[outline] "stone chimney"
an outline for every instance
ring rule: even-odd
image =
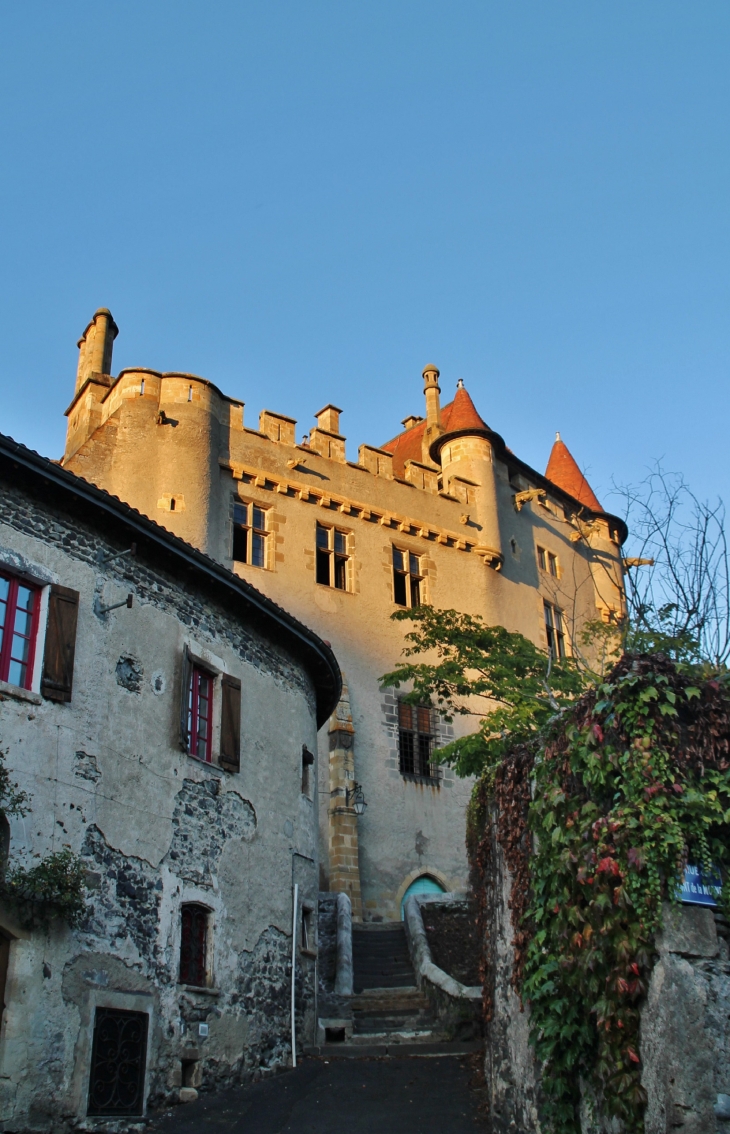
[[[79,351],[79,358],[76,382],[76,394],[87,380],[94,374],[103,374],[107,375],[111,374],[113,343],[118,333],[118,329],[109,310],[105,308],[97,310],[78,343]]]
[[[422,443],[422,462],[434,468],[434,463],[430,455],[430,448],[433,443],[443,431],[440,418],[440,388],[438,382],[440,373],[437,367],[429,363],[423,370],[424,388],[427,415],[425,428]]]

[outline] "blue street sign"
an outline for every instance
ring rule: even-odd
[[[686,868],[679,895],[682,904],[695,904],[716,907],[717,903],[714,895],[720,891],[722,885],[722,881],[718,870],[714,869],[710,875],[703,875],[701,867],[689,863]]]

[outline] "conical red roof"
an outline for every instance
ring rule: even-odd
[[[452,433],[472,430],[481,432],[489,428],[479,415],[468,392],[463,386],[458,386],[454,400],[441,408],[440,420],[443,431],[442,437]],[[396,476],[403,477],[405,462],[410,459],[418,462],[422,461],[422,442],[427,423],[425,419],[384,444],[380,448],[393,453],[393,470]]]
[[[466,430],[484,431],[489,428],[479,415],[465,386],[458,386],[451,407],[448,423],[443,423],[446,433],[460,432]]]
[[[550,455],[545,475],[552,483],[570,495],[591,511],[602,512],[602,508],[586,479],[567,447],[558,434]]]

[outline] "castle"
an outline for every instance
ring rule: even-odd
[[[428,365],[423,372],[426,415],[405,418],[402,431],[382,445],[360,445],[357,462],[348,461],[337,406],[320,409],[308,437],[297,443],[295,419],[262,409],[256,429],[244,424],[244,404],[199,376],[133,368],[112,377],[112,346],[118,330],[108,309],[98,310],[81,338],[76,388],[69,409],[64,467],[118,497],[235,572],[331,643],[346,683],[337,709],[320,733],[317,765],[321,888],[349,892],[356,920],[383,921],[399,918],[404,895],[413,888],[465,889],[464,812],[472,786],[435,762],[433,752],[455,734],[428,705],[416,710],[381,689],[378,679],[400,659],[405,629],[389,617],[395,610],[426,602],[476,615],[521,633],[556,656],[575,650],[585,622],[618,616],[624,608],[621,545],[625,537],[624,522],[604,511],[564,443],[557,438],[544,476],[523,463],[482,419],[461,381],[451,402],[441,406],[438,368]],[[241,761],[248,759],[243,725]]]

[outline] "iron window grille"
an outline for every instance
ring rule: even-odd
[[[412,705],[403,701],[398,702],[399,736],[399,753],[400,773],[405,776],[415,776],[435,781],[441,780],[441,767],[432,758],[436,738],[435,715],[430,706]]]
[[[412,553],[393,547],[393,576],[394,600],[396,604],[405,607],[416,607],[420,605],[423,599],[423,576],[420,557]]]
[[[349,555],[347,545],[347,532],[317,523],[316,530],[316,583],[342,590],[347,590],[347,579]]]
[[[233,506],[233,560],[262,568],[266,568],[267,510],[252,504],[235,502]]]
[[[562,613],[556,606],[544,601],[544,616],[548,651],[553,659],[563,659],[566,655],[564,626]]]
[[[191,668],[188,690],[188,722],[189,752],[205,762],[211,762],[212,756],[213,708],[213,697],[214,677],[195,664]]]
[[[193,986],[205,987],[207,983],[207,945],[209,912],[205,907],[195,904],[182,905],[181,916],[181,941],[179,979],[181,983]]]
[[[0,679],[22,688],[30,689],[32,682],[40,600],[40,590],[15,577],[0,574]]]
[[[102,1007],[96,1007],[90,1072],[88,1116],[141,1116],[144,1109],[144,1089],[148,1025],[149,1016],[145,1013]]]

